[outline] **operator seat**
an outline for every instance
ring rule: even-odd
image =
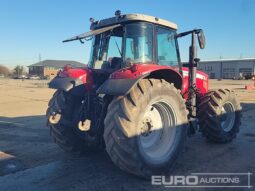
[[[116,70],[121,69],[122,61],[123,63],[122,58],[118,57],[113,57],[110,63],[110,67],[111,69],[115,69]]]

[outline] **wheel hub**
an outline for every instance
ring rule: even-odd
[[[153,124],[152,125],[152,121],[148,116],[146,119],[145,117],[145,121],[144,119],[142,123],[143,125],[141,129],[141,133],[142,131],[141,135],[147,137],[145,136],[149,136],[152,132]]]
[[[223,105],[220,118],[221,124],[222,129],[227,132],[231,131],[232,127],[233,128],[235,121],[235,116],[234,107],[232,103],[228,102]]]
[[[174,114],[169,105],[163,102],[159,102],[154,104],[153,104],[146,109],[143,119],[141,122],[141,133],[139,137],[140,147],[148,160],[156,162],[163,160],[167,157],[170,152],[172,148],[175,136],[176,129],[174,128],[175,126]]]

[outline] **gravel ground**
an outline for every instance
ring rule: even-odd
[[[94,153],[88,156],[84,156],[74,157],[64,153],[52,140],[45,125],[45,112],[47,107],[47,103],[54,91],[46,88],[47,82],[43,81],[0,80],[0,179],[0,190],[64,190],[175,190],[249,190],[246,188],[217,189],[213,188],[187,188],[173,189],[160,186],[152,186],[150,182],[138,178],[127,174],[121,171],[113,165],[106,152]],[[204,138],[198,133],[194,136],[189,138],[185,150],[178,160],[172,175],[188,175],[191,173],[205,173],[209,172],[220,173],[224,172],[231,173],[240,173],[255,172],[255,154],[254,150],[255,146],[255,91],[250,91],[244,90],[244,85],[252,83],[249,81],[244,81],[222,80],[222,81],[210,80],[210,88],[227,88],[234,89],[238,96],[242,104],[243,110],[243,116],[241,130],[237,138],[232,142],[228,144],[215,144],[206,142]],[[251,185],[255,186],[255,175],[251,175]]]

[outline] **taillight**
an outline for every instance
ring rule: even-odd
[[[64,70],[61,70],[59,71],[57,76],[62,77],[69,77],[69,76],[68,72]]]
[[[64,71],[67,71],[71,69],[72,68],[68,65],[67,64],[64,68]]]

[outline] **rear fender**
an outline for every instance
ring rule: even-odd
[[[164,79],[170,83],[174,83],[174,84],[177,89],[181,89],[182,87],[182,77],[177,68],[166,66],[162,66],[154,64],[136,64],[132,66],[132,67],[119,70],[111,74],[109,78],[98,88],[97,93],[100,94],[104,94],[118,96],[125,95],[130,92],[133,87],[138,83],[140,79],[149,78]]]
[[[92,73],[90,69],[83,69],[75,68],[77,69],[72,69],[61,71],[58,74],[48,85],[49,85],[49,88],[62,90],[67,92],[72,91],[72,93],[77,94],[81,94],[91,89],[92,87],[93,82]]]

